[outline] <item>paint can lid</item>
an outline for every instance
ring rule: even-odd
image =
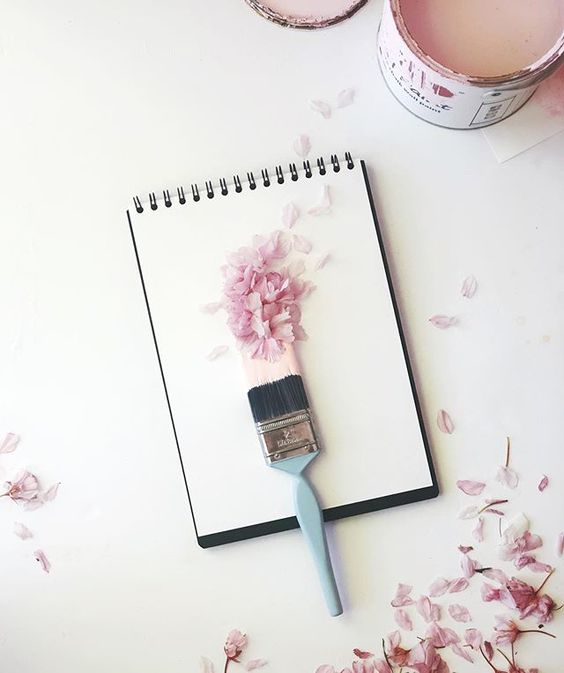
[[[367,0],[245,0],[258,14],[281,26],[305,29],[320,29],[338,23],[350,17],[366,4]]]

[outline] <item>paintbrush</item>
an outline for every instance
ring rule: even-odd
[[[248,398],[255,425],[266,462],[271,467],[287,472],[294,476],[294,502],[297,519],[308,544],[315,563],[329,611],[332,616],[340,615],[343,611],[333,571],[324,528],[323,515],[314,491],[305,473],[308,466],[319,454],[320,447],[317,439],[307,396],[294,350],[290,344],[286,344],[283,355],[275,362],[242,355],[249,383]]]

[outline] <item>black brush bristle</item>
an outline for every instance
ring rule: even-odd
[[[282,379],[253,387],[248,392],[248,397],[251,409],[255,422],[261,422],[308,408],[309,406],[301,375],[291,374]]]

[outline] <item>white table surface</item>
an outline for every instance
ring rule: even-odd
[[[505,435],[513,437],[513,465],[523,480],[510,505],[512,511],[524,510],[546,542],[543,560],[560,565],[552,542],[563,527],[564,282],[563,133],[504,164],[498,164],[481,133],[449,131],[420,122],[399,106],[386,89],[376,63],[376,34],[381,3],[374,1],[342,26],[314,33],[284,30],[257,17],[242,1],[89,2],[5,2],[0,10],[0,41],[2,154],[0,184],[0,434],[11,430],[23,436],[17,452],[0,460],[1,478],[21,465],[33,470],[47,483],[62,481],[58,500],[41,510],[23,514],[15,503],[0,500],[0,660],[2,669],[28,673],[184,673],[198,670],[199,655],[209,656],[220,668],[224,634],[234,626],[250,634],[248,657],[267,657],[270,673],[311,672],[321,663],[350,664],[353,646],[373,650],[394,625],[389,602],[397,581],[413,583],[422,592],[437,575],[459,575],[457,544],[468,540],[469,523],[456,521],[456,512],[468,499],[454,487],[456,478],[489,478],[503,458]],[[294,159],[291,144],[298,132],[311,135],[314,156],[349,150],[369,164],[442,489],[438,500],[347,520],[330,528],[346,613],[337,620],[326,615],[312,566],[298,531],[210,550],[199,549],[195,539],[124,216],[133,194]],[[561,671],[562,641],[538,643],[533,635],[522,646],[524,661],[546,673]],[[308,109],[309,98],[333,99],[346,86],[357,90],[356,103],[325,120]],[[457,314],[461,325],[442,333],[426,321],[434,313]],[[440,434],[433,419],[441,406],[449,410],[457,426],[453,435]],[[472,301],[460,298],[460,284],[469,272],[477,277],[480,289]],[[43,548],[53,564],[50,575],[43,574],[32,558],[36,547]],[[24,521],[37,535],[25,543],[11,533],[14,520]],[[562,571],[551,578],[551,594],[564,600]],[[552,478],[550,488],[540,497],[535,486],[544,472]],[[481,611],[477,590],[459,601]],[[455,671],[483,670],[459,660]],[[552,627],[563,639],[561,614]]]

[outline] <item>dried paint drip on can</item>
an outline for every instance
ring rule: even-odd
[[[520,108],[531,96],[540,82],[554,72],[564,58],[564,0],[424,0],[386,0],[378,37],[378,54],[380,66],[388,87],[403,105],[416,115],[435,124],[452,128],[479,128],[500,121]]]

